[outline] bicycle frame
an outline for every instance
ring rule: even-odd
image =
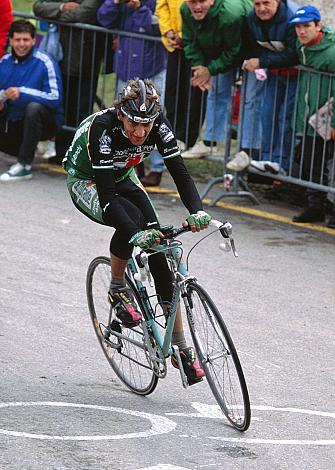
[[[135,259],[135,255],[128,261],[128,266],[140,295],[142,303],[146,311],[147,317],[146,323],[162,351],[164,356],[167,357],[173,354],[171,346],[172,335],[174,327],[178,304],[180,300],[180,296],[185,293],[184,285],[187,280],[191,279],[185,265],[181,259],[181,250],[179,246],[174,246],[168,242],[166,246],[158,245],[153,252],[148,254],[148,256],[155,256],[155,253],[161,252],[165,252],[172,272],[175,278],[175,283],[171,303],[166,314],[166,322],[164,335],[162,335],[157,323],[155,316],[146,288],[140,280],[134,278],[134,276],[138,271],[137,265]]]

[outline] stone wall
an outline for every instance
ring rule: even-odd
[[[332,28],[333,29],[335,29],[334,3],[334,0],[299,0],[295,0],[297,4],[303,5],[312,4],[319,8],[321,12],[321,16],[324,24]]]

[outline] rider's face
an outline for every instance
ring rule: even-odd
[[[118,115],[118,119],[123,122],[124,130],[128,138],[132,144],[137,145],[141,145],[145,142],[153,127],[154,122],[144,124],[136,123],[125,116],[121,115]]]

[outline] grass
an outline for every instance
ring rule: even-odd
[[[35,0],[12,0],[12,3],[14,10],[28,13],[32,12],[32,7]]]

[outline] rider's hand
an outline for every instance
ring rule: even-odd
[[[206,228],[207,228],[212,217],[204,211],[199,211],[195,214],[192,214],[187,217],[186,221],[187,225],[189,225],[192,232],[197,232]]]
[[[160,242],[163,237],[163,235],[158,230],[154,229],[148,229],[146,230],[137,232],[129,241],[129,243],[131,243],[135,246],[137,246],[143,249],[147,249],[151,248],[160,243]]]

